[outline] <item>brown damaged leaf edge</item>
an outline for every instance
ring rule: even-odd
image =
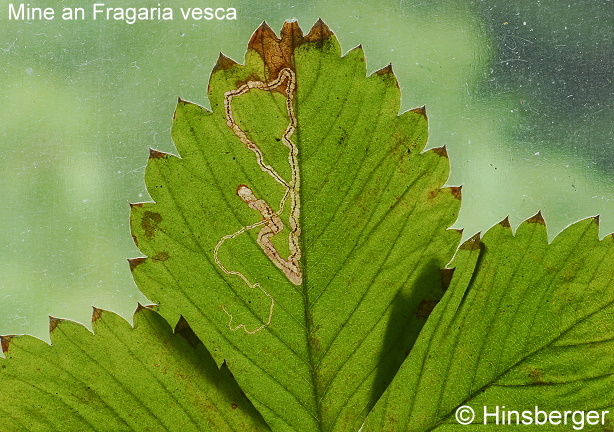
[[[452,186],[450,187],[446,187],[433,190],[429,192],[429,196],[430,198],[434,198],[440,193],[449,193],[456,199],[461,200],[462,190],[462,186]]]
[[[451,193],[456,199],[461,200],[462,198],[462,186],[451,186],[453,187],[449,187],[449,189]]]
[[[159,151],[152,148],[150,148],[149,153],[149,158],[152,159],[165,159],[170,156],[172,156],[170,154]]]
[[[135,268],[147,260],[146,259],[145,257],[138,257],[136,258],[129,258],[128,260],[131,272],[134,271]]]
[[[212,71],[212,74],[218,72],[218,71],[222,71],[230,69],[239,63],[237,63],[237,62],[221,53],[220,53],[216,63]],[[178,98],[178,103],[182,102],[182,98]]]
[[[538,224],[545,226],[546,224],[544,219],[541,213],[541,209],[537,214],[526,220],[527,223],[531,223]]]
[[[410,110],[410,111],[421,115],[426,119],[424,120],[428,120],[428,119],[426,111],[426,106],[421,106],[423,107],[418,107]]]
[[[445,292],[449,287],[451,283],[455,269],[453,268],[443,268],[445,269],[441,269],[442,275],[442,287]]]
[[[509,219],[507,216],[506,218],[499,222],[499,225],[506,228],[511,228],[511,223],[510,225]]]
[[[93,307],[92,319],[92,323],[96,321],[102,316],[103,310],[95,307]]]
[[[264,77],[266,81],[276,78],[282,69],[286,68],[295,69],[294,58],[294,50],[302,45],[306,43],[313,43],[319,47],[323,46],[326,41],[334,35],[327,25],[320,18],[314,25],[305,37],[301,29],[296,21],[286,21],[283,26],[279,38],[267,23],[263,22],[261,26],[255,31],[250,40],[247,49],[257,52],[263,60],[266,68]],[[225,55],[219,68],[226,68],[234,66],[227,61]]]
[[[49,317],[49,332],[52,333],[57,327],[60,322],[64,320],[50,316]]]
[[[438,155],[442,157],[448,158],[448,155],[447,150],[445,145],[443,146],[430,149]]]
[[[463,243],[459,248],[461,250],[466,250],[471,251],[480,249],[481,245],[480,233],[478,233]]]
[[[2,350],[3,354],[4,353],[8,352],[9,348],[10,342],[13,336],[0,336],[0,342]]]

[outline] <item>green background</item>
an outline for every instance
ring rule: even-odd
[[[126,258],[141,255],[132,242],[128,225],[129,203],[149,200],[143,178],[149,147],[173,153],[170,137],[171,118],[178,96],[208,107],[206,95],[208,77],[220,51],[240,62],[251,34],[264,19],[278,32],[284,19],[297,18],[305,33],[320,16],[338,36],[344,51],[362,43],[370,72],[392,63],[403,92],[402,110],[426,104],[430,123],[429,147],[447,145],[453,169],[448,184],[463,184],[463,207],[455,228],[464,227],[464,238],[488,228],[508,215],[513,226],[542,209],[551,237],[576,219],[601,213],[601,236],[614,231],[614,160],[612,140],[612,6],[610,1],[555,2],[519,1],[386,0],[355,2],[347,0],[295,1],[241,0],[208,2],[185,0],[159,4],[175,8],[175,21],[125,23],[101,20],[9,22],[7,0],[0,3],[0,233],[0,334],[32,334],[48,340],[48,315],[90,323],[91,306],[116,311],[129,320],[138,301],[147,303],[132,281]],[[237,21],[184,21],[178,12],[180,7],[236,7]],[[84,6],[89,13],[92,2],[49,0],[30,4],[39,7]],[[108,7],[158,6],[157,0],[136,2],[105,2]]]

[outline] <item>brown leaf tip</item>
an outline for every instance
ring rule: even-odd
[[[426,111],[426,107],[424,104],[422,107],[418,107],[411,110],[410,111],[421,115],[426,119],[428,119]]]
[[[264,44],[269,41],[279,42],[280,40],[272,29],[267,23],[268,22],[264,21],[257,29],[253,34],[248,44],[248,49],[254,49],[258,50],[257,47]]]
[[[175,333],[179,333],[186,330],[191,328],[189,324],[185,318],[181,315],[175,327],[174,331]]]
[[[393,74],[392,64],[390,62],[388,65],[374,72],[378,75],[381,76],[392,74]]]
[[[442,274],[442,287],[444,291],[448,289],[451,283],[455,269],[453,268],[445,268],[441,270]]]
[[[93,308],[92,321],[92,323],[97,321],[97,320],[101,318],[103,311],[104,310],[95,307],[91,307]]]
[[[456,199],[461,200],[462,198],[462,186],[453,186],[449,188],[451,193]]]
[[[133,271],[134,271],[135,268],[144,262],[145,262],[146,258],[144,257],[138,257],[136,258],[129,258],[128,260],[131,273]]]
[[[436,153],[438,155],[442,157],[448,158],[448,155],[447,150],[445,145],[443,145],[445,146],[432,148],[432,151]]]
[[[218,71],[222,71],[230,69],[239,63],[237,63],[237,62],[220,52],[212,73],[214,73]]]
[[[144,310],[153,310],[156,305],[152,304],[153,305],[144,305],[139,302],[135,311],[135,314],[140,312]]]
[[[57,318],[50,316],[49,317],[49,330],[51,334],[55,329],[56,329],[58,325],[62,320],[62,319]]]
[[[295,19],[291,19],[285,21],[282,27],[280,34],[282,40],[285,39],[289,40],[293,46],[297,46],[301,44],[304,38],[302,30],[298,24],[298,21]]]
[[[506,216],[503,220],[499,222],[499,225],[505,228],[511,228],[511,225],[509,221],[509,217]]]
[[[151,159],[164,159],[171,155],[167,154],[169,153],[166,153],[150,148],[149,157]]]
[[[480,233],[476,233],[476,234],[462,244],[459,249],[462,250],[466,250],[470,251],[479,250],[481,244]]]
[[[545,226],[546,224],[544,219],[541,213],[541,209],[537,214],[533,216],[526,220],[527,223],[539,224]]]
[[[598,226],[600,225],[600,215],[595,215],[597,216],[592,217],[593,222]]]
[[[306,42],[322,42],[328,39],[334,35],[334,34],[320,17],[313,26],[309,32],[304,38]]]
[[[0,342],[3,353],[4,353],[8,352],[9,348],[9,344],[12,338],[12,336],[0,336]]]

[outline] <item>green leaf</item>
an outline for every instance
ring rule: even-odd
[[[134,330],[125,320],[110,312],[94,311],[94,334],[75,322],[52,320],[51,338],[53,346],[29,336],[3,338],[2,345],[7,359],[0,360],[0,407],[3,431],[77,431],[100,430],[109,431],[144,430],[195,431],[264,431],[269,430],[259,414],[241,392],[227,368],[220,369],[183,319],[174,334],[167,322],[154,311],[142,308],[134,314]]]
[[[243,66],[221,55],[209,81],[210,110],[180,99],[174,116],[172,136],[180,157],[152,151],[146,174],[146,184],[155,203],[133,205],[130,224],[138,246],[148,258],[134,263],[133,275],[139,287],[170,323],[184,316],[220,365],[225,361],[245,392],[275,431],[357,430],[411,348],[430,310],[443,294],[441,269],[451,258],[460,238],[458,231],[446,230],[455,220],[460,202],[460,188],[442,188],[450,170],[445,148],[424,151],[428,125],[423,107],[398,115],[401,93],[389,65],[367,77],[365,59],[360,46],[342,56],[336,37],[320,20],[305,37],[295,22],[285,24],[279,39],[265,23],[257,30],[250,42]]]
[[[612,288],[614,261],[614,234],[599,242],[597,219],[589,219],[573,224],[548,244],[544,220],[539,214],[520,225],[514,237],[506,220],[487,232],[481,243],[476,236],[461,247],[451,265],[455,270],[449,290],[433,312],[415,345],[392,383],[368,417],[363,431],[392,431],[463,430],[455,418],[456,407],[469,406],[476,412],[475,423],[485,430],[498,428],[491,416],[488,428],[483,425],[484,406],[492,414],[497,406],[518,411],[539,409],[543,411],[594,410],[614,412],[614,292]],[[611,417],[607,417],[609,424],[585,425],[583,430],[611,430]]]

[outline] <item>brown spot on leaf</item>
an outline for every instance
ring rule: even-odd
[[[508,216],[506,218],[499,222],[499,225],[506,228],[511,228],[511,227]]]
[[[447,150],[445,146],[441,146],[443,147],[438,147],[430,149],[438,155],[442,157],[448,158],[448,155]]]
[[[97,320],[101,318],[103,311],[102,309],[99,309],[95,307],[93,307],[92,322],[96,322]]]
[[[219,56],[215,65],[212,72],[213,73],[230,69],[239,63],[236,62],[232,59],[226,56],[222,53],[220,52]]]
[[[467,250],[471,251],[480,249],[481,242],[480,237],[480,233],[477,233],[469,239],[464,242],[459,248],[461,250]]]
[[[169,259],[169,254],[166,252],[160,252],[150,258],[155,261],[159,261],[163,262]]]
[[[232,409],[235,410],[238,408],[238,405],[234,403],[232,403],[231,406]]]
[[[544,219],[541,213],[541,211],[538,211],[538,213],[525,221],[528,223],[530,223],[539,224],[545,226],[546,224]]]
[[[445,291],[446,290],[448,289],[452,280],[455,269],[453,268],[445,268],[441,270],[442,274],[442,287]]]
[[[529,370],[528,377],[530,380],[532,385],[545,385],[548,383],[543,379],[541,370],[534,368],[530,368]]]
[[[169,153],[166,153],[150,148],[149,157],[151,159],[164,159],[171,155],[167,154]]]
[[[416,312],[416,317],[419,318],[428,318],[432,311],[434,309],[438,302],[437,301],[429,300],[423,300],[418,306],[418,308]]]
[[[146,258],[144,257],[138,257],[136,258],[129,258],[128,260],[130,268],[130,271],[133,271],[136,267],[144,262],[145,262]]]
[[[150,211],[145,211],[142,218],[141,223],[141,227],[144,231],[146,237],[151,238],[154,236],[155,231],[162,220],[162,216],[159,213]]]

